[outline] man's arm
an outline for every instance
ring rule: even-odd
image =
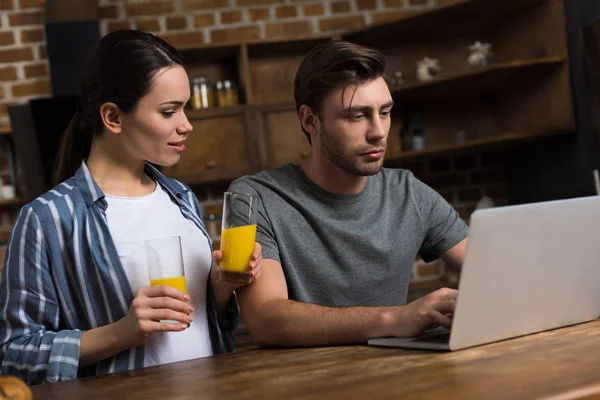
[[[464,261],[467,243],[467,239],[465,239],[444,253],[440,256],[445,262],[455,269],[460,269]]]
[[[451,321],[444,315],[453,312],[456,299],[456,291],[451,289],[441,289],[406,306],[386,307],[358,307],[336,308],[298,302],[289,300],[285,277],[280,263],[272,259],[263,259],[262,278],[248,286],[238,289],[237,294],[242,314],[254,339],[262,346],[289,347],[299,347],[364,343],[371,338],[391,336],[408,337],[415,336],[428,327],[435,324],[449,327]]]

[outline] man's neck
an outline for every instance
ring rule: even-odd
[[[152,192],[156,187],[154,182],[144,174],[144,168],[145,164],[143,160],[132,160],[125,157],[121,149],[109,149],[109,144],[101,140],[93,143],[90,153],[86,162],[92,176],[100,188],[105,194],[123,197],[139,197],[144,196]]]
[[[343,195],[355,195],[360,193],[365,187],[367,180],[367,176],[359,176],[348,172],[334,164],[328,159],[321,155],[313,154],[313,156],[301,164],[300,166],[309,179],[326,191],[334,194]]]

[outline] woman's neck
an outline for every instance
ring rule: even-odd
[[[110,146],[104,140],[98,140],[92,145],[91,150],[86,162],[88,168],[92,176],[104,194],[122,197],[141,197],[152,193],[156,187],[156,183],[149,178],[144,172],[145,163],[144,160],[138,160],[128,159],[123,153],[121,149]]]

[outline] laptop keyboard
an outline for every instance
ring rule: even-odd
[[[450,332],[427,332],[415,339],[416,340],[420,342],[441,343],[449,343],[450,337]]]

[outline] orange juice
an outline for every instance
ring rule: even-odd
[[[223,270],[235,272],[247,272],[252,253],[255,245],[256,231],[256,224],[237,227],[229,228],[222,231],[221,240],[221,248],[223,255],[221,266]]]
[[[180,277],[175,277],[159,279],[154,279],[150,281],[150,286],[166,285],[172,287],[185,293],[187,292],[186,287],[186,283],[185,276],[178,276]]]

